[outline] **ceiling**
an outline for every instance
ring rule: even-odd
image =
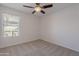
[[[32,14],[33,9],[29,8],[22,7],[24,6],[22,5],[35,6],[35,4],[33,3],[0,3],[0,5],[4,6],[15,9],[16,10],[18,10],[25,13]],[[54,12],[58,11],[69,6],[73,5],[73,3],[53,3],[53,7],[51,8],[49,8],[45,9],[46,14],[50,14]],[[41,3],[41,5],[44,5],[49,4],[51,3]]]

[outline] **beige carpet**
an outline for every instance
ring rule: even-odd
[[[0,55],[5,56],[73,56],[77,55],[78,57],[79,53],[74,51],[60,46],[53,44],[50,43],[42,40],[37,40],[35,41],[34,41],[27,43],[17,45],[13,46],[12,46],[5,48],[0,49]]]

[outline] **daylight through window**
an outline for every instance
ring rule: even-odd
[[[17,16],[12,15],[8,14],[3,14],[3,29],[4,37],[10,37],[19,36],[19,17]]]

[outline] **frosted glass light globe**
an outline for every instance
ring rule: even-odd
[[[42,11],[41,10],[41,7],[35,7],[35,11],[38,12]]]

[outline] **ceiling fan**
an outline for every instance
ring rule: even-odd
[[[31,13],[34,14],[36,12],[42,12],[40,13],[45,14],[45,12],[46,11],[42,10],[48,8],[53,7],[53,4],[46,5],[42,6],[40,6],[40,3],[34,3],[37,5],[35,7],[23,5],[23,7],[32,8],[35,10]]]

